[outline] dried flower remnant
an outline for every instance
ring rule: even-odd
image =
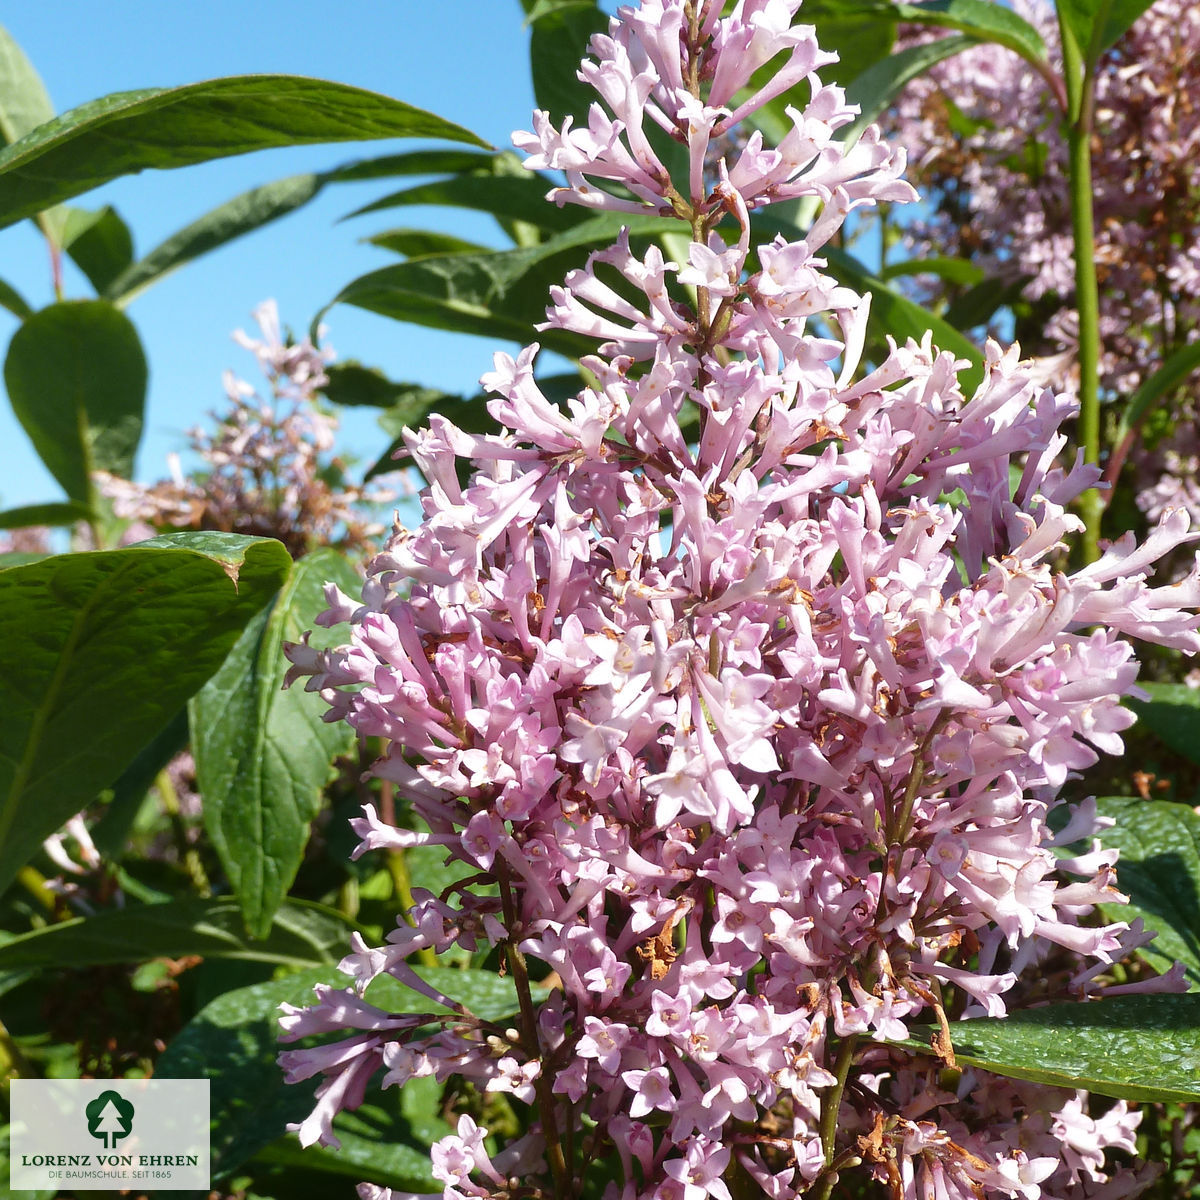
[[[351,484],[341,461],[332,455],[337,419],[317,406],[317,392],[327,381],[325,367],[333,358],[332,349],[305,340],[294,343],[282,338],[276,304],[269,300],[254,311],[264,337],[257,340],[238,330],[234,340],[253,353],[269,383],[270,397],[261,397],[251,385],[227,372],[224,381],[229,408],[217,415],[214,433],[197,428],[190,432],[191,450],[206,464],[198,475],[185,475],[176,456],[170,458],[171,478],[149,487],[106,475],[99,476],[100,490],[112,500],[115,514],[146,526],[214,530],[278,538],[296,557],[325,544],[358,551],[371,550],[384,530],[370,514],[371,507],[391,502],[394,492]]]
[[[422,830],[399,828],[365,808],[359,850],[437,845],[493,887],[424,894],[380,949],[359,941],[342,965],[356,987],[319,990],[314,1008],[285,1007],[284,1039],[341,1030],[346,1040],[281,1055],[290,1080],[321,1078],[300,1141],[336,1144],[332,1118],[359,1103],[378,1068],[389,1086],[427,1075],[513,1096],[530,1107],[531,1128],[491,1155],[472,1116],[433,1148],[433,1171],[448,1198],[512,1196],[514,1176],[538,1195],[576,1196],[592,1163],[615,1163],[614,1200],[729,1198],[734,1177],[782,1200],[827,1189],[855,1164],[901,1197],[1134,1195],[1142,1180],[1106,1161],[1106,1149],[1128,1149],[1137,1117],[1121,1106],[1093,1119],[1083,1095],[967,1073],[953,1092],[941,1086],[951,1052],[943,1034],[926,1057],[884,1046],[911,1030],[1023,1004],[1032,977],[1062,998],[1096,994],[1108,966],[1147,938],[1140,930],[1089,918],[1097,901],[1116,902],[1112,851],[1057,859],[1046,819],[1068,774],[1120,749],[1137,668],[1124,634],[1195,650],[1200,574],[1167,589],[1146,582],[1154,561],[1189,539],[1186,514],[1168,511],[1143,547],[1126,538],[1073,576],[1050,564],[1079,523],[1066,506],[1097,479],[1092,467],[1056,465],[1072,403],[1039,387],[1010,352],[989,344],[983,384],[964,396],[953,355],[911,341],[862,371],[867,301],[823,275],[819,251],[854,207],[912,198],[899,154],[869,133],[847,154],[833,137],[854,111],[814,73],[827,61],[790,0],[697,3],[649,0],[619,12],[580,73],[602,96],[580,130],[539,115],[517,142],[533,165],[567,172],[557,202],[683,217],[692,230],[685,262],[623,236],[552,291],[547,326],[588,334],[601,345],[584,363],[596,382],[559,410],[538,390],[534,345],[483,377],[504,434],[474,437],[439,416],[406,440],[428,483],[421,527],[400,531],[370,564],[360,603],[331,586],[321,625],[349,624],[348,645],[326,652],[290,646],[291,679],[323,694],[331,715],[389,747],[372,771],[407,798]],[[500,949],[523,1002],[509,1029],[475,1018],[414,973],[408,958],[453,947]],[[811,97],[778,149],[753,132],[719,158],[709,148],[786,84],[807,78]],[[750,209],[807,194],[825,205],[803,240],[776,239],[751,256]],[[362,995],[385,972],[424,994],[444,1016],[382,1012]],[[687,146],[687,169],[673,179],[654,151],[653,125]],[[1095,806],[1082,805],[1059,836],[1065,846],[1096,832]],[[770,61],[777,79],[742,102],[751,75]],[[531,991],[528,963],[554,972],[556,988]],[[685,403],[700,409],[698,436],[680,428]],[[1179,990],[1174,974],[1144,986]]]

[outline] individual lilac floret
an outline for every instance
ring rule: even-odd
[[[1195,652],[1200,573],[1168,588],[1151,583],[1153,562],[1191,540],[1185,517],[1168,511],[1144,547],[1122,540],[1090,567],[1068,574],[1062,549],[1081,525],[1068,506],[1098,479],[1093,467],[1058,463],[1071,404],[1035,384],[1012,351],[988,344],[981,383],[964,393],[955,356],[910,340],[863,364],[868,303],[826,276],[819,252],[854,206],[905,193],[869,136],[862,155],[843,155],[832,138],[845,113],[816,79],[796,125],[812,148],[800,177],[753,141],[761,170],[710,161],[707,138],[728,132],[748,73],[777,54],[809,73],[822,61],[789,0],[723,5],[660,0],[620,12],[582,73],[603,96],[586,140],[539,121],[543,166],[559,151],[576,199],[587,176],[622,182],[640,207],[685,216],[694,232],[678,262],[623,235],[552,291],[547,323],[600,343],[583,362],[591,382],[560,410],[538,388],[533,346],[483,378],[502,434],[472,436],[439,417],[405,440],[426,481],[423,525],[397,534],[369,566],[361,601],[331,589],[323,624],[348,624],[347,645],[326,652],[292,645],[290,679],[323,694],[330,714],[388,747],[371,769],[406,800],[413,828],[393,828],[370,806],[356,826],[365,849],[435,845],[467,868],[468,882],[439,897],[423,892],[382,949],[360,942],[342,965],[362,992],[387,972],[442,1006],[443,1020],[366,1013],[354,995],[323,992],[307,1021],[350,1035],[287,1066],[323,1076],[321,1099],[301,1138],[330,1142],[332,1109],[358,1100],[368,1061],[391,1084],[427,1074],[526,1103],[529,1131],[490,1156],[473,1121],[434,1149],[444,1197],[509,1195],[518,1184],[569,1198],[596,1161],[613,1165],[606,1200],[699,1200],[753,1187],[776,1199],[829,1194],[836,1173],[857,1165],[902,1197],[1039,1197],[1133,1196],[1145,1180],[1106,1161],[1106,1150],[1127,1148],[1136,1120],[1123,1109],[1093,1117],[1083,1095],[966,1074],[956,1091],[950,1023],[1043,1001],[1094,996],[1144,933],[1095,918],[1096,905],[1119,903],[1111,851],[1057,858],[1047,820],[1067,777],[1120,748],[1137,671],[1127,634]],[[454,948],[501,953],[522,1001],[509,1026],[488,1027],[417,975],[409,957]],[[750,209],[805,185],[828,202],[807,236],[751,249]],[[670,181],[654,154],[646,118],[689,147],[688,181]],[[926,1055],[893,1048],[920,1025],[939,1030]],[[1087,841],[1098,826],[1085,808],[1069,832]]]

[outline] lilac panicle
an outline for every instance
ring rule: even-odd
[[[1098,475],[1079,461],[1059,463],[1072,402],[1037,385],[1012,351],[988,344],[983,383],[964,395],[954,356],[924,342],[892,343],[874,367],[861,362],[869,302],[827,277],[819,250],[854,206],[911,198],[902,160],[869,133],[847,154],[834,137],[854,111],[814,73],[827,61],[790,0],[743,0],[725,17],[720,3],[652,0],[620,11],[580,72],[601,96],[581,130],[539,114],[517,141],[536,165],[566,172],[558,202],[685,217],[692,237],[679,263],[623,235],[553,291],[546,324],[594,338],[588,385],[559,409],[538,388],[533,345],[483,377],[502,434],[473,436],[438,416],[406,442],[426,481],[423,524],[396,534],[370,565],[360,599],[329,588],[323,624],[349,624],[346,645],[326,652],[291,646],[291,679],[324,696],[330,714],[388,747],[371,771],[408,802],[416,830],[393,827],[370,805],[355,825],[363,851],[437,845],[479,881],[439,897],[424,892],[382,948],[359,943],[341,965],[356,983],[284,1018],[286,1039],[317,1028],[344,1030],[346,1040],[283,1056],[292,1077],[322,1076],[320,1100],[300,1139],[334,1142],[331,1120],[381,1068],[389,1085],[422,1075],[515,1096],[531,1113],[528,1133],[490,1156],[471,1117],[433,1149],[442,1196],[574,1195],[591,1162],[618,1164],[612,1200],[726,1198],[734,1178],[784,1200],[821,1187],[854,1161],[898,1195],[1060,1197],[1136,1194],[1141,1178],[1105,1163],[1106,1148],[1128,1149],[1137,1118],[1121,1105],[1093,1119],[1084,1095],[968,1073],[946,1091],[947,1044],[917,1056],[887,1047],[915,1027],[1008,1010],[1037,998],[1085,998],[1104,988],[1106,968],[1145,940],[1140,930],[1094,918],[1096,904],[1118,902],[1111,851],[1056,858],[1046,819],[1067,776],[1120,749],[1137,670],[1126,634],[1196,651],[1200,575],[1160,588],[1149,580],[1154,561],[1190,539],[1184,515],[1168,511],[1145,546],[1118,542],[1095,565],[1067,574],[1061,549],[1081,525],[1068,506]],[[452,1005],[407,965],[413,954],[499,947],[526,1002],[506,1029]],[[778,90],[747,83],[765,63],[809,93],[778,149],[730,132]],[[807,194],[825,203],[808,236],[751,249],[750,210]],[[418,1020],[372,1008],[363,992],[388,973],[435,1002]],[[659,130],[687,147],[686,179],[669,177],[654,148]],[[1085,804],[1063,835],[1087,840],[1099,825]],[[529,989],[530,963],[549,986]]]

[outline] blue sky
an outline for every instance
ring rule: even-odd
[[[33,4],[5,6],[2,22],[36,65],[59,112],[117,90],[182,84],[224,75],[283,72],[333,79],[386,93],[455,121],[497,145],[507,145],[512,128],[527,128],[534,101],[528,75],[527,37],[518,0],[358,0],[340,6],[314,0],[206,0],[202,3],[123,0],[81,5],[77,0],[40,0]],[[233,328],[254,329],[250,312],[262,299],[276,298],[284,322],[299,330],[351,278],[398,260],[358,239],[393,225],[429,226],[498,245],[502,240],[488,217],[415,208],[338,222],[340,217],[388,190],[385,181],[332,187],[296,214],[181,269],[134,300],[128,310],[142,337],[151,369],[146,428],[137,465],[139,479],[162,478],[166,452],[183,447],[186,430],[222,403],[221,374],[226,367],[257,383],[252,357],[229,339]],[[269,151],[173,171],[144,172],[74,200],[88,209],[111,203],[131,227],[139,256],[209,209],[253,186],[284,176],[418,145],[412,141],[355,143]],[[330,341],[340,356],[380,366],[393,377],[466,392],[491,364],[492,342],[406,326],[347,307],[336,307],[327,318]],[[0,508],[59,498],[60,494],[4,402],[0,407]],[[0,275],[37,307],[53,300],[45,243],[29,222],[0,232]],[[343,425],[345,447],[370,460],[388,443],[368,411],[359,410]],[[68,269],[66,293],[74,298],[92,295],[86,280]],[[0,344],[7,346],[17,321],[0,310]]]

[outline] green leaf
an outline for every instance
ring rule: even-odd
[[[210,1080],[211,1161],[214,1181],[228,1176],[264,1146],[283,1135],[288,1124],[301,1121],[312,1108],[315,1080],[297,1085],[286,1085],[276,1059],[283,1046],[279,1046],[278,1007],[282,1002],[303,1006],[313,1003],[312,987],[316,983],[345,984],[345,977],[331,968],[308,970],[279,980],[231,990],[210,1003],[173,1039],[155,1066],[157,1078],[206,1078]]]
[[[580,224],[589,217],[587,210],[569,205],[561,208],[546,200],[547,191],[554,185],[541,176],[527,174],[523,177],[480,173],[459,175],[418,185],[383,197],[350,213],[349,218],[392,208],[421,205],[454,207],[483,212],[498,218],[525,221],[548,230],[564,230]]]
[[[371,368],[354,361],[348,360],[327,367],[328,383],[319,390],[332,402],[345,406],[367,406],[385,408],[407,401],[413,394],[443,395],[434,389],[428,389],[416,384],[392,381],[377,368]]]
[[[1104,52],[1116,43],[1120,38],[1151,5],[1154,0],[1058,0],[1056,7],[1061,17],[1067,24],[1090,70]]]
[[[156,778],[187,745],[189,734],[186,709],[181,709],[162,731],[147,743],[112,786],[112,794],[100,818],[90,831],[94,844],[101,857],[114,863],[119,863],[127,850],[128,834],[136,819],[151,785]]]
[[[1130,699],[1125,702],[1153,734],[1166,745],[1192,763],[1200,765],[1200,690],[1182,684],[1147,683],[1139,685],[1150,695],[1147,701]]]
[[[1037,29],[1011,9],[991,0],[926,0],[922,3],[900,3],[884,7],[893,20],[952,29],[977,39],[992,42],[1010,49],[1035,65],[1046,65],[1047,57],[1045,44]]]
[[[0,529],[16,529],[34,526],[49,526],[54,527],[71,526],[78,522],[89,520],[92,514],[87,506],[76,502],[67,501],[28,505],[0,512]]]
[[[860,112],[849,125],[838,131],[837,138],[845,147],[854,145],[868,126],[879,118],[912,80],[922,75],[935,65],[980,43],[977,38],[968,36],[948,36],[931,42],[910,46],[875,63],[850,83],[846,90],[847,103],[860,105]]]
[[[951,302],[945,313],[945,320],[957,329],[968,330],[986,324],[999,309],[1018,300],[1033,276],[1023,275],[1007,280],[999,278],[985,279]]]
[[[105,300],[59,302],[37,312],[17,330],[10,344],[3,370],[12,408],[46,466],[70,498],[93,508],[92,471],[105,470],[131,479],[136,449],[141,435],[147,376],[145,356],[136,330],[129,318]]]
[[[890,264],[881,271],[880,276],[885,282],[901,276],[933,274],[951,283],[970,286],[982,282],[985,273],[974,263],[964,258],[937,256],[923,259],[910,259]]]
[[[190,703],[190,726],[205,828],[242,907],[247,929],[252,937],[264,937],[300,866],[312,821],[319,810],[324,787],[335,774],[334,759],[352,750],[354,733],[344,722],[328,723],[322,719],[326,706],[317,694],[297,686],[283,691],[283,680],[289,665],[282,648],[284,641],[298,642],[324,607],[323,584],[330,580],[351,591],[361,585],[357,572],[340,553],[324,548],[299,560],[273,603],[252,619],[221,667]],[[316,628],[310,644],[321,650],[339,642],[338,633]]]
[[[57,1188],[37,1191],[27,1190],[20,1191],[9,1189],[5,1181],[4,1194],[7,1200],[55,1200],[59,1193]],[[11,1137],[10,1126],[6,1125],[0,1128],[0,1180],[10,1180],[10,1145]]]
[[[934,345],[968,361],[970,365],[960,372],[959,381],[965,395],[970,396],[983,380],[983,361],[978,349],[953,326],[922,307],[891,290],[885,282],[872,275],[858,260],[832,246],[822,247],[822,255],[827,259],[829,273],[842,284],[862,293],[870,292],[872,297],[869,328],[873,325],[878,341],[883,333],[889,333],[900,342],[909,337],[919,342],[927,330],[932,332]]]
[[[1150,410],[1162,399],[1173,391],[1200,366],[1200,340],[1196,340],[1176,351],[1140,385],[1131,398],[1122,417],[1114,440],[1118,445],[1126,435],[1136,428]]]
[[[1180,995],[1145,995],[1118,997],[1083,1003],[1061,1003],[1012,1013],[1006,1018],[984,1018],[950,1024],[955,1055],[961,1065],[976,1067],[998,1075],[1136,1101],[1192,1103],[1200,1099],[1200,993]],[[928,1052],[929,1043],[913,1037],[901,1044]]]
[[[19,140],[34,129],[54,118],[55,110],[41,78],[21,48],[0,25],[0,145],[7,145]],[[58,246],[65,211],[55,208],[34,214],[43,233],[52,245]]]
[[[557,125],[568,115],[575,117],[575,126],[586,125],[588,108],[596,98],[595,92],[576,77],[592,34],[607,31],[609,19],[595,3],[543,6],[540,14],[529,13],[531,25],[530,64],[537,107],[550,113]]]
[[[112,281],[132,263],[134,249],[132,236],[126,224],[110,205],[99,210],[93,211],[72,207],[67,208],[61,236],[63,247],[99,294],[103,294]]]
[[[54,108],[43,82],[25,53],[6,30],[0,25],[0,142],[6,145],[17,141],[31,131],[54,117]]]
[[[609,244],[623,224],[636,236],[659,235],[678,224],[661,218],[607,214],[592,218],[536,246],[481,254],[458,254],[419,259],[383,268],[352,281],[316,318],[341,301],[396,319],[448,330],[526,342],[534,324],[543,320],[548,290],[579,257],[579,250]],[[572,356],[595,349],[592,341],[572,333],[552,329],[541,332],[538,340],[547,348]]]
[[[294,1137],[288,1136],[266,1146],[255,1157],[254,1161],[349,1177],[354,1180],[374,1183],[406,1193],[436,1194],[439,1186],[433,1182],[428,1142],[422,1144],[415,1126],[404,1116],[380,1105],[368,1103],[353,1111],[342,1111],[334,1121],[334,1132],[341,1144],[338,1150],[317,1144],[303,1149]],[[439,1136],[455,1132],[446,1122]]]
[[[232,898],[204,899],[189,898],[158,904],[140,904],[61,922],[17,937],[0,946],[0,970],[134,963],[157,957],[177,958],[189,955],[269,963],[293,967],[323,966],[327,973],[349,950],[352,926],[334,910],[309,902],[293,900],[282,906],[261,940],[247,940],[242,930],[240,908]]]
[[[0,279],[0,305],[22,321],[33,315],[33,310],[16,289],[4,281]]]
[[[172,235],[137,262],[129,265],[107,283],[103,291],[105,297],[115,302],[126,304],[153,283],[188,262],[263,226],[301,207],[319,192],[325,180],[319,175],[309,173],[289,177],[249,190],[224,203]]]
[[[462,172],[487,170],[498,155],[492,152],[451,149],[424,149],[393,154],[354,161],[325,172],[322,177],[326,182],[351,182],[403,176],[456,174]]]
[[[285,75],[256,75],[217,79],[173,88],[155,88],[114,94],[82,105],[38,127],[0,153],[0,228],[120,176],[149,168],[168,169],[278,146],[398,137],[440,138],[483,146],[487,144],[464,128],[398,100],[339,83]]]
[[[1098,834],[1102,845],[1121,850],[1117,866],[1117,886],[1130,897],[1130,905],[1101,905],[1104,917],[1109,921],[1143,919],[1146,928],[1158,931],[1158,938],[1138,952],[1161,972],[1169,970],[1176,960],[1185,963],[1193,991],[1200,985],[1200,817],[1187,805],[1125,797],[1109,797],[1098,800],[1098,812],[1116,823]]]
[[[127,549],[57,556],[0,572],[0,713],[0,892],[50,833],[112,783],[221,663],[248,621],[284,583],[291,564],[285,548],[271,540],[213,533],[168,535]]]
[[[417,258],[438,255],[473,253],[487,253],[489,247],[448,234],[408,228],[398,228],[378,233],[362,240],[368,243],[408,258]]]

